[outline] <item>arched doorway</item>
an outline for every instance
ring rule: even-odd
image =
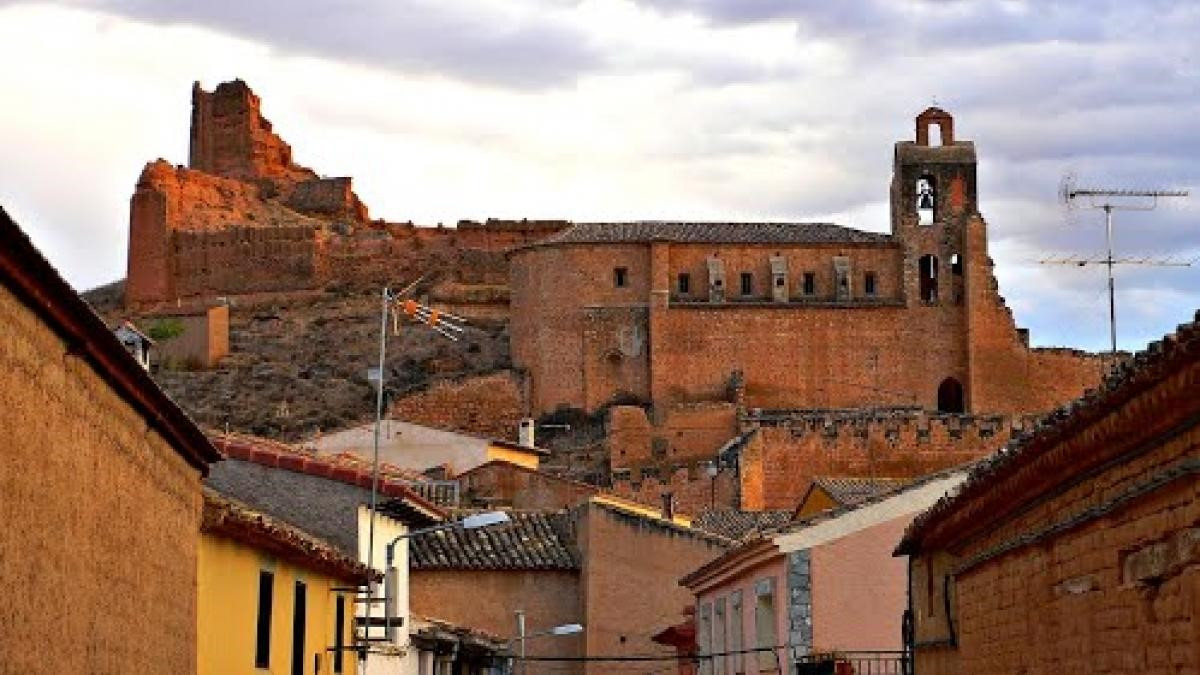
[[[960,382],[952,376],[944,380],[939,386],[937,395],[938,401],[937,409],[941,412],[952,413],[964,413],[965,411],[963,388]]]

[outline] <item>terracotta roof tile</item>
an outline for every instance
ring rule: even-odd
[[[780,527],[790,522],[792,514],[791,510],[745,511],[729,508],[705,509],[692,522],[693,527],[737,541],[742,540],[755,534]]]
[[[470,530],[457,528],[435,532],[410,539],[409,546],[410,566],[415,570],[572,570],[579,568],[568,512],[509,512],[510,521],[504,524]]]
[[[842,506],[856,504],[877,495],[892,491],[908,482],[904,479],[886,478],[852,477],[839,477],[819,476],[812,479],[813,485],[825,491],[837,504]]]
[[[829,223],[785,222],[691,222],[638,221],[603,223],[577,223],[564,231],[530,245],[525,248],[571,244],[598,243],[642,243],[654,241],[665,241],[685,243],[748,243],[793,244],[842,243],[864,244],[889,243],[893,241],[889,234],[861,231]]]

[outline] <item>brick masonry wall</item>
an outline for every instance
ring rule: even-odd
[[[661,508],[663,495],[669,493],[674,497],[674,507],[679,514],[696,515],[707,508],[725,506],[739,508],[739,484],[736,473],[730,470],[723,470],[714,478],[707,476],[705,463],[694,462],[671,468],[648,467],[628,472],[615,472],[612,479],[612,493],[653,508]]]
[[[459,431],[492,438],[515,441],[520,420],[523,416],[523,406],[518,376],[511,372],[501,372],[454,381],[439,381],[426,390],[397,399],[390,408],[390,416],[404,421],[445,430]]]
[[[410,608],[414,615],[444,620],[460,626],[466,626],[504,638],[516,636],[515,609],[525,610],[527,631],[534,632],[569,623],[586,623],[589,633],[594,625],[585,621],[580,596],[579,573],[574,571],[443,571],[413,570],[409,577]],[[584,655],[584,638],[578,635],[527,640],[527,656],[577,657]],[[576,664],[553,662],[542,664],[531,662],[528,669],[530,673],[541,672],[538,665],[546,665],[546,672],[577,674],[584,670]]]
[[[69,353],[65,344],[6,290],[0,291],[0,413],[0,523],[0,587],[8,589],[0,614],[0,670],[7,672],[122,673],[191,673],[196,669],[196,558],[201,509],[200,476],[84,362]]]
[[[959,569],[951,588],[952,619],[957,631],[958,646],[919,650],[918,671],[936,675],[958,673],[1064,672],[1069,673],[1185,673],[1200,670],[1200,546],[1200,485],[1195,478],[1195,464],[1200,455],[1200,428],[1196,425],[1194,393],[1200,367],[1193,364],[1045,454],[1047,459],[993,488],[993,492],[1029,505],[947,552],[934,549],[915,559],[913,588],[918,640],[943,639],[947,635],[941,579],[949,569]],[[1096,444],[1144,451],[1124,461],[1105,463],[1090,472],[1052,460],[1060,452],[1084,453]],[[1076,516],[1103,512],[996,557],[986,555]],[[1039,488],[1021,488],[1036,480]]]
[[[494,462],[479,467],[459,477],[460,492],[467,503],[502,505],[521,510],[555,510],[572,507],[587,500],[600,491],[597,487],[520,468],[507,463]]]
[[[680,609],[691,604],[693,600],[689,591],[678,584],[680,578],[721,553],[723,548],[712,540],[699,537],[644,518],[622,515],[593,504],[577,509],[576,528],[583,553],[582,583],[586,649],[589,655],[674,654],[674,649],[652,642],[651,636],[678,621]],[[584,672],[589,674],[611,673],[613,664],[591,663]]]
[[[975,459],[1003,446],[1012,434],[1012,423],[1008,418],[926,414],[920,413],[868,414],[797,416],[762,426],[755,438],[743,452],[741,460],[741,504],[747,510],[791,509],[796,507],[814,476],[841,476],[913,478]]]

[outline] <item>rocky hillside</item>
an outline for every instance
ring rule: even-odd
[[[208,371],[158,370],[154,377],[201,424],[287,440],[303,439],[320,430],[338,429],[374,419],[374,389],[366,380],[366,370],[378,361],[379,301],[376,292],[346,289],[255,300],[238,298],[231,306],[230,331],[231,354],[216,368]],[[429,389],[434,385],[509,368],[508,334],[503,319],[473,319],[461,341],[453,343],[419,324],[401,323],[399,334],[393,334],[389,324],[387,367],[390,399]],[[110,323],[123,316],[119,282],[83,294]]]

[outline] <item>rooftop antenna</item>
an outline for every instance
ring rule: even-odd
[[[1154,259],[1143,257],[1114,258],[1112,240],[1113,223],[1112,214],[1113,210],[1146,211],[1156,209],[1159,197],[1187,197],[1189,192],[1180,190],[1151,190],[1084,188],[1077,185],[1073,174],[1067,173],[1061,179],[1059,189],[1059,200],[1067,211],[1077,208],[1081,199],[1087,201],[1082,208],[1102,209],[1105,213],[1106,239],[1106,254],[1104,258],[1069,256],[1038,260],[1042,264],[1061,264],[1081,267],[1099,264],[1106,266],[1109,309],[1110,347],[1113,354],[1117,352],[1113,266],[1118,264],[1189,267],[1195,260],[1176,260],[1172,258]]]

